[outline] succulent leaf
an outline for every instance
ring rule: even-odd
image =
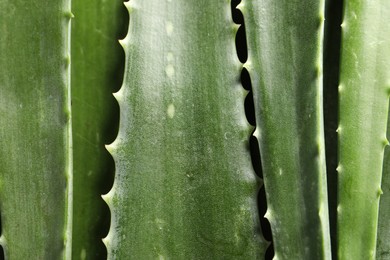
[[[2,230],[1,242],[4,249],[6,259],[53,259],[70,258],[71,251],[72,203],[72,166],[70,92],[70,1],[15,1],[5,0],[0,2],[0,92],[0,195]]]
[[[270,1],[244,1],[238,6],[243,13],[247,32],[248,60],[245,65],[252,80],[255,111],[257,125],[255,135],[259,141],[268,209],[266,216],[270,221],[276,259],[330,259],[330,249],[329,224],[326,179],[325,152],[323,136],[322,79],[322,51],[324,8],[324,1],[303,1],[294,0]]]
[[[387,25],[390,14],[390,2],[386,0],[378,0],[374,1],[346,1],[342,26],[342,41],[339,98],[340,106],[340,114],[338,131],[339,145],[338,188],[338,253],[339,259],[375,259],[379,200],[381,192],[381,180],[384,149],[387,142],[386,135],[386,126],[389,104],[388,100],[390,77],[389,65],[390,59],[390,29]]]
[[[263,258],[266,244],[261,235],[256,203],[256,195],[259,184],[252,168],[248,142],[251,129],[245,118],[244,105],[245,92],[239,82],[241,65],[238,60],[234,43],[236,28],[231,17],[230,1],[189,1],[185,0],[171,1],[152,0],[146,1],[133,0],[125,3],[131,14],[128,35],[121,42],[126,54],[126,66],[123,87],[115,94],[120,106],[120,123],[118,137],[108,148],[115,161],[116,175],[112,190],[104,197],[111,209],[111,229],[104,241],[107,246],[109,259],[145,258],[208,259],[244,259]]]

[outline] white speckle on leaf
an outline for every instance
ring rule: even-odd
[[[175,114],[175,108],[173,104],[169,104],[167,109],[167,113],[169,118],[173,118]]]
[[[174,60],[174,56],[172,52],[168,52],[166,57],[168,62],[172,62]]]
[[[166,75],[169,77],[173,77],[173,76],[175,72],[175,70],[173,66],[174,65],[168,64],[165,69]]]
[[[155,221],[156,224],[158,229],[161,230],[163,230],[163,228],[165,224],[165,223],[162,219],[156,218]]]
[[[167,21],[166,24],[166,31],[168,36],[171,36],[173,32],[174,27],[172,23],[173,22]]]

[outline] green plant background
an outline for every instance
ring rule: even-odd
[[[388,111],[390,48],[390,2],[386,0],[306,0],[240,0],[193,1],[183,0],[78,1],[64,0],[40,1],[0,0],[0,184],[1,244],[5,259],[237,259],[368,259],[388,259],[390,250],[388,194],[389,190]]]

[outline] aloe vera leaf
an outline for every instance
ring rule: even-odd
[[[383,193],[380,198],[379,210],[378,225],[377,237],[376,254],[376,259],[381,260],[386,260],[390,258],[390,217],[389,219],[390,213],[390,148],[388,145],[385,149],[384,154],[383,168],[381,186]],[[387,126],[387,139],[390,140],[390,121],[388,117]]]
[[[245,92],[239,82],[240,66],[236,53],[234,39],[237,29],[231,18],[230,1],[195,1],[179,0],[171,1],[151,0],[145,1],[133,0],[126,3],[130,16],[129,30],[125,39],[121,41],[126,55],[125,74],[122,88],[115,95],[120,105],[120,122],[118,137],[108,148],[115,160],[116,174],[112,190],[104,197],[111,209],[111,226],[108,236],[103,240],[108,247],[108,259],[252,259],[264,257],[265,243],[261,235],[256,203],[256,195],[259,184],[251,165],[248,140],[251,130],[244,113],[244,98]]]
[[[256,130],[254,134],[258,138],[262,161],[263,173],[268,208],[265,216],[270,222],[276,259],[327,259],[331,258],[327,199],[326,174],[323,128],[322,89],[322,53],[324,2],[311,0],[303,2],[296,0],[266,1],[242,1],[238,7],[243,13],[246,28],[248,49],[248,59],[245,65],[252,79],[256,121]]]
[[[91,8],[91,1],[74,1],[72,8],[75,17],[72,21],[72,113],[74,164],[74,187],[73,236],[72,254],[74,259],[105,259],[106,249],[101,240],[108,233],[109,225],[109,210],[106,203],[101,199],[101,194],[108,192],[112,185],[114,172],[113,160],[103,145],[113,141],[116,135],[118,115],[117,104],[111,92],[118,90],[122,82],[121,65],[124,61],[123,51],[117,40],[120,36],[124,23],[127,23],[125,9],[121,0],[111,1],[96,1]]]
[[[1,244],[4,249],[6,259],[70,259],[71,246],[72,194],[72,164],[70,94],[70,49],[69,45],[70,19],[70,1],[18,1],[2,0],[0,4],[0,92],[0,194],[2,231]]]
[[[388,25],[390,21],[390,2],[386,0],[375,1],[345,1],[342,29],[342,39],[341,62],[339,93],[340,114],[338,131],[339,141],[339,161],[338,172],[339,176],[338,233],[338,254],[340,259],[375,259],[379,199],[382,192],[380,187],[381,181],[384,148],[387,143],[386,134],[386,125],[388,113],[388,96],[390,84],[390,29]]]

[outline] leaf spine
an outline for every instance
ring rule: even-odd
[[[249,74],[251,74],[252,68],[253,68],[250,56],[249,54],[247,60],[243,65],[243,68],[247,69]]]
[[[126,52],[127,47],[126,38],[118,40],[119,44],[121,45],[125,52]]]
[[[113,200],[114,193],[113,191],[113,187],[108,193],[101,195],[102,199],[107,203],[111,211],[111,207]]]
[[[74,14],[71,12],[65,12],[65,17],[70,20],[71,19],[75,18],[74,17]]]
[[[115,150],[116,147],[115,147],[114,143],[110,143],[112,144],[105,145],[106,150],[112,155]]]
[[[380,186],[378,189],[378,196],[379,198],[382,194],[383,196],[383,191]]]
[[[65,66],[68,67],[69,67],[71,62],[71,58],[70,54],[67,54],[65,57]]]
[[[236,35],[238,31],[238,30],[240,27],[241,26],[235,23],[232,24],[233,33]]]
[[[387,138],[385,137],[382,142],[383,147],[385,147],[389,145],[389,142]]]
[[[235,7],[238,9],[242,12],[244,13],[245,8],[245,4],[244,1],[242,1]]]
[[[114,98],[117,100],[118,104],[122,103],[124,87],[125,86],[121,86],[121,87],[117,92],[113,93]]]
[[[270,209],[268,208],[264,216],[264,218],[268,219],[271,223],[273,221],[271,221],[273,218],[272,213]]]
[[[341,93],[343,92],[344,88],[345,87],[341,84],[339,84],[338,88],[338,92]]]
[[[125,6],[129,14],[132,14],[130,13],[134,10],[135,6],[133,2],[135,1],[127,1],[129,2],[124,2],[124,6]]]
[[[259,128],[260,127],[256,127],[255,132],[254,130],[253,136],[255,136],[259,141],[261,138],[261,132]]]
[[[4,235],[3,233],[0,237],[0,245],[3,246],[3,249],[6,245],[6,240],[4,236]]]

